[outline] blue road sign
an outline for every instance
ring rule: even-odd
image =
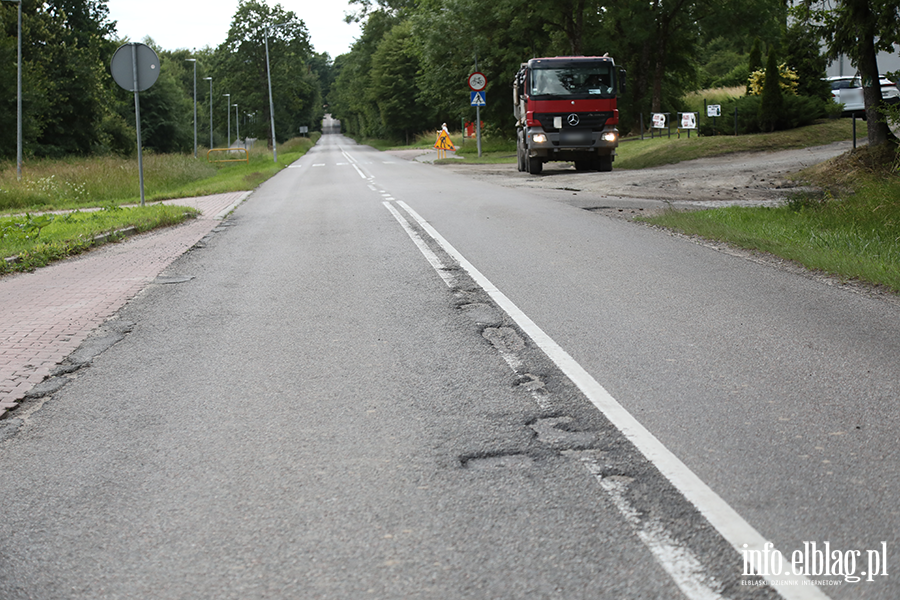
[[[470,106],[486,106],[486,91],[471,91],[470,94]]]

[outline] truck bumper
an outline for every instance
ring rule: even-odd
[[[618,130],[614,127],[607,127],[600,131],[594,131],[587,129],[562,129],[554,131],[547,131],[540,127],[528,127],[525,132],[528,142],[528,149],[527,156],[533,158],[540,158],[544,161],[576,161],[589,160],[594,157],[601,156],[609,156],[614,158],[618,144]]]

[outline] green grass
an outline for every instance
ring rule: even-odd
[[[27,271],[84,251],[99,243],[94,238],[105,234],[110,242],[120,237],[115,233],[132,226],[138,233],[177,224],[197,215],[197,211],[190,208],[159,204],[142,207],[123,208],[112,205],[102,210],[61,214],[26,215],[0,218],[0,258],[17,257],[16,261],[0,260],[0,274],[15,271]]]
[[[148,152],[144,157],[145,198],[148,202],[146,207],[122,209],[122,205],[137,204],[140,199],[139,178],[137,160],[118,157],[72,158],[64,160],[31,160],[26,163],[24,180],[17,182],[15,164],[0,165],[0,214],[10,215],[0,219],[0,258],[17,257],[17,262],[0,261],[0,273],[29,270],[98,245],[96,236],[131,227],[140,232],[176,224],[196,214],[192,209],[150,203],[160,200],[251,190],[302,156],[315,144],[320,134],[315,133],[309,138],[295,138],[278,147],[278,164],[262,142],[250,150],[249,162],[208,163],[204,156],[195,160],[192,155],[155,155]],[[78,210],[103,206],[105,210],[83,213]],[[49,214],[50,211],[75,211],[68,214]]]
[[[30,160],[26,162],[23,180],[17,182],[15,164],[0,165],[0,214],[30,211],[68,210],[112,204],[133,204],[141,200],[137,159],[109,156],[58,160]],[[208,163],[203,153],[197,160],[191,155],[158,155],[146,152],[143,158],[145,198],[149,201],[207,195],[226,192],[251,190],[305,153],[317,141],[319,133],[310,138],[296,138],[279,146],[277,165],[272,159],[272,154],[261,141],[250,152],[250,163]]]
[[[900,184],[891,167],[877,169],[859,168],[853,165],[858,159],[851,155],[835,161],[829,170],[810,171],[807,175],[826,185],[838,175],[845,191],[847,179],[853,181],[853,190],[836,197],[830,192],[819,195],[797,195],[783,207],[755,208],[730,207],[719,209],[687,212],[668,211],[660,216],[643,220],[688,234],[725,242],[736,246],[768,253],[796,262],[810,269],[826,272],[848,280],[858,280],[886,287],[894,292],[900,292]],[[867,149],[860,149],[854,155],[867,154]]]

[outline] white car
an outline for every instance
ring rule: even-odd
[[[830,85],[833,99],[835,103],[839,103],[844,105],[842,114],[847,115],[864,111],[865,109],[860,77],[856,76],[838,76],[826,78]],[[881,75],[880,82],[883,99],[897,102],[900,97],[900,91],[896,85],[885,77]]]

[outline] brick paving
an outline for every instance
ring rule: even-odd
[[[208,234],[229,211],[248,196],[250,192],[236,192],[203,197],[173,200],[168,203],[197,208],[202,212],[201,217],[178,226],[138,235],[28,273],[10,275],[0,278],[0,419],[9,415],[31,389],[49,376],[55,367],[77,348],[87,336],[152,281],[172,262]]]

